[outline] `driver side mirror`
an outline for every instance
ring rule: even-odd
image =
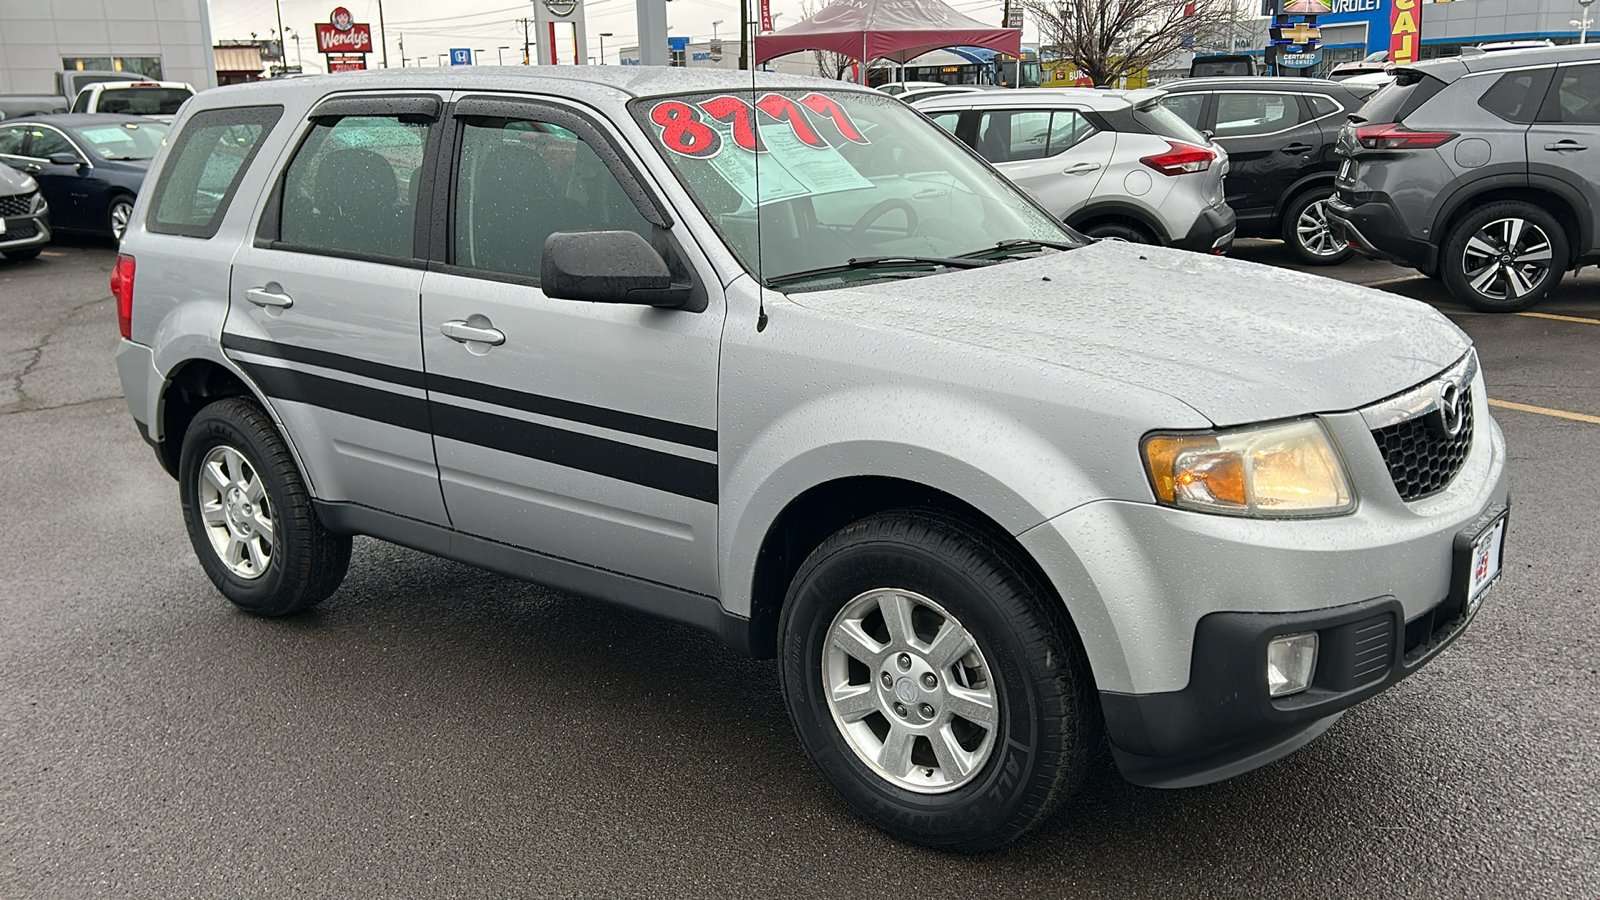
[[[86,163],[77,154],[68,152],[58,152],[50,154],[47,158],[49,162],[55,165],[70,166],[81,166]]]
[[[638,233],[631,231],[592,231],[588,232],[555,232],[547,238],[542,255],[540,287],[547,298],[645,305],[667,308],[681,308],[691,299],[691,285],[673,283],[670,270],[660,254]]]

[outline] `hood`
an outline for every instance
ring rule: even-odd
[[[0,196],[9,196],[30,193],[37,189],[37,182],[31,177],[0,162]]]
[[[1446,318],[1422,303],[1327,278],[1227,258],[1103,240],[1084,248],[982,268],[842,289],[793,294],[789,299],[808,309],[1080,370],[1174,396],[1221,426],[1363,407],[1432,377],[1466,353],[1471,341]]]

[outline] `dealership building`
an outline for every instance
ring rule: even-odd
[[[216,84],[207,0],[0,0],[0,93],[52,94],[57,91],[55,73],[65,69],[124,71],[160,79],[188,82],[200,90]]]
[[[1580,30],[1570,22],[1584,14],[1577,0],[1448,0],[1421,3],[1421,59],[1457,55],[1462,47],[1487,42],[1550,38],[1560,43],[1577,42]],[[1391,0],[1334,0],[1334,14],[1318,16],[1325,59],[1318,70],[1324,71],[1341,62],[1358,60],[1371,53],[1390,49]]]

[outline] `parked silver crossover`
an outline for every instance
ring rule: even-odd
[[[1344,710],[1414,672],[1465,629],[1498,575],[1507,519],[1506,452],[1471,342],[1442,316],[1412,301],[1242,262],[1119,242],[1086,243],[949,134],[891,96],[834,82],[669,68],[589,68],[551,71],[414,69],[223,87],[189,101],[140,196],[111,281],[123,334],[116,360],[134,419],[177,484],[198,562],[229,601],[260,616],[297,614],[335,594],[360,533],[692,624],[776,665],[800,743],[823,774],[861,815],[902,838],[956,851],[996,847],[1068,805],[1105,733],[1125,777],[1163,788],[1207,783],[1274,761],[1325,731]]]

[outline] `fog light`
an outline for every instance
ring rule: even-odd
[[[1267,649],[1266,668],[1270,696],[1277,697],[1293,694],[1304,690],[1309,686],[1314,672],[1318,638],[1315,632],[1278,637],[1272,640]]]

